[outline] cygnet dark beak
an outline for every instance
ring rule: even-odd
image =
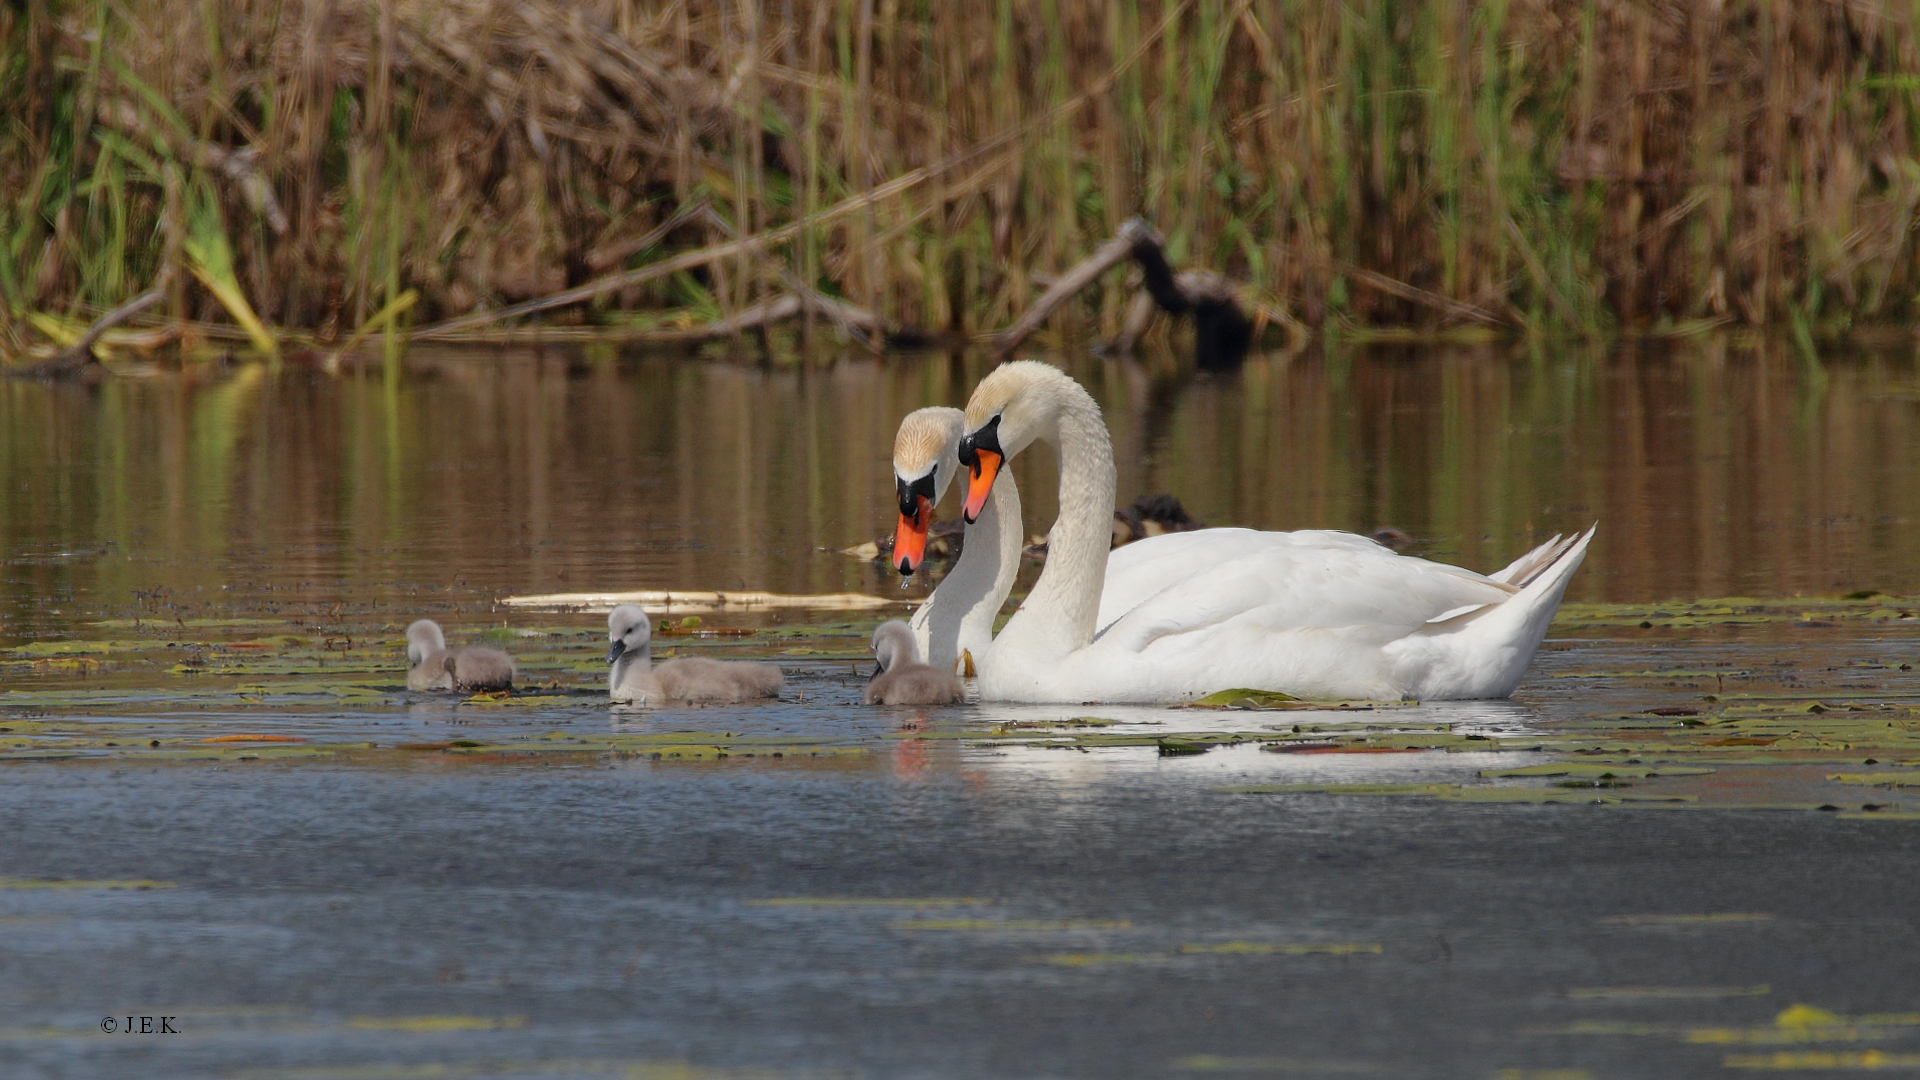
[[[626,648],[623,641],[619,640],[614,640],[606,658],[606,664],[611,665],[617,663],[620,658],[624,655]]]

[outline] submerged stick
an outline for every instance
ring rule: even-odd
[[[1132,241],[1129,230],[1135,223],[1129,220],[1115,237],[1101,244],[1093,253],[1058,278],[1013,326],[997,335],[994,340],[996,354],[1003,355],[1016,348],[1041,325],[1056,309],[1096,280],[1109,269],[1129,258],[1132,253]]]
[[[159,303],[164,299],[171,274],[169,269],[163,269],[149,290],[105,314],[93,323],[83,335],[70,346],[43,362],[18,370],[18,375],[47,378],[71,376],[96,360],[92,348],[106,332]]]
[[[414,306],[419,298],[417,290],[409,289],[388,303],[353,333],[346,342],[327,356],[322,365],[327,371],[334,371],[338,369],[342,355],[350,351],[369,334],[381,328]]]

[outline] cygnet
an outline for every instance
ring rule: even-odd
[[[923,705],[956,703],[964,700],[964,688],[959,678],[921,662],[911,627],[904,621],[892,620],[883,623],[875,630],[873,648],[879,667],[864,693],[867,704],[897,705]]]
[[[441,627],[435,621],[423,619],[410,624],[406,633],[409,663],[408,686],[409,690],[457,690],[467,692],[511,690],[516,673],[514,662],[505,652],[485,647],[447,648]]]
[[[777,665],[757,662],[684,658],[668,660],[655,667],[651,664],[650,645],[651,628],[649,616],[636,605],[619,605],[609,615],[610,698],[619,703],[650,704],[661,702],[734,703],[777,695],[785,683]]]

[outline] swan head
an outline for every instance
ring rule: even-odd
[[[893,669],[900,664],[918,663],[918,649],[911,629],[906,622],[899,620],[890,620],[880,624],[875,630],[872,647],[879,666],[876,675]]]
[[[422,619],[411,623],[406,631],[407,653],[410,667],[417,667],[433,652],[445,650],[445,639],[441,628],[434,620]]]
[[[617,664],[624,656],[631,654],[643,654],[649,649],[651,630],[650,617],[638,606],[629,604],[616,606],[611,612],[608,621],[611,646],[606,659],[609,665]]]
[[[965,424],[964,414],[956,408],[930,407],[911,412],[902,421],[896,435],[893,463],[900,514],[893,551],[894,566],[904,578],[911,575],[923,560],[933,511],[953,479],[958,448]]]
[[[957,453],[961,465],[970,471],[964,511],[965,520],[972,524],[983,510],[997,473],[1004,464],[1050,430],[1057,419],[1063,384],[1073,384],[1069,376],[1052,366],[1038,361],[1014,361],[997,367],[976,386],[965,411],[965,428]]]

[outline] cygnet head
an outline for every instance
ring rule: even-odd
[[[881,624],[876,628],[873,638],[872,648],[879,665],[878,673],[893,670],[899,666],[919,663],[918,649],[911,629],[906,621],[890,620]]]
[[[628,654],[644,654],[649,647],[651,628],[649,616],[638,606],[627,604],[615,607],[610,613],[608,621],[611,646],[607,658],[607,663],[612,666]]]
[[[442,629],[434,620],[422,619],[409,624],[406,633],[408,661],[410,667],[417,667],[432,653],[445,650],[445,641]]]
[[[934,508],[952,482],[957,451],[964,427],[964,414],[958,409],[930,406],[912,412],[903,419],[896,434],[893,461],[900,515],[892,556],[895,568],[905,577],[912,575],[923,560]]]
[[[1073,399],[1081,398],[1097,418],[1099,410],[1084,390],[1062,371],[1040,361],[1016,361],[1001,365],[980,381],[970,398],[965,413],[966,431],[957,450],[958,461],[970,472],[964,513],[967,523],[977,521],[999,470],[1005,462],[1023,451],[1036,439],[1056,429],[1061,407]]]

